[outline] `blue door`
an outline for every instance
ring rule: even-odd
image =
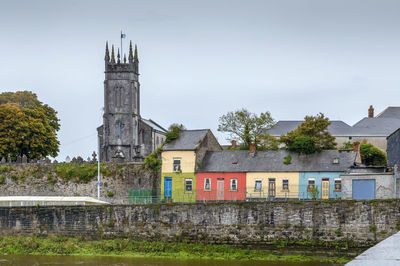
[[[373,179],[355,179],[353,180],[352,181],[352,193],[353,199],[360,200],[364,200],[375,199],[375,180]]]
[[[172,194],[172,177],[165,177],[165,179],[164,196],[167,198],[171,198]]]

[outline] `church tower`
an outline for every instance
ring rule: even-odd
[[[133,53],[132,44],[130,41],[128,60],[125,55],[121,58],[120,52],[118,48],[116,59],[115,57],[114,44],[111,48],[111,57],[109,50],[107,41],[105,53],[105,69],[104,92],[104,104],[103,125],[97,129],[100,141],[100,161],[133,161],[140,154],[139,128],[140,118],[140,94],[139,71],[139,63],[137,49],[136,45]]]

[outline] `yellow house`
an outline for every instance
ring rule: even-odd
[[[161,155],[162,159],[161,176],[161,200],[168,202],[196,202],[196,178],[195,174],[197,168],[201,163],[207,150],[220,150],[222,149],[215,137],[209,129],[204,129],[202,130],[181,130],[178,138],[169,143],[164,145]]]
[[[246,175],[246,198],[250,200],[264,198],[262,199],[271,198],[298,198],[299,192],[299,172],[247,172]]]

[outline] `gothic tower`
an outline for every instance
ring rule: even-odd
[[[111,58],[109,52],[108,43],[106,43],[105,60],[104,100],[103,125],[97,129],[100,141],[100,157],[101,161],[118,161],[123,160],[132,161],[140,152],[139,140],[140,104],[139,63],[136,44],[133,54],[132,47],[132,42],[130,42],[128,61],[127,63],[125,54],[122,59],[118,48],[116,59],[114,52],[114,45],[111,49]]]

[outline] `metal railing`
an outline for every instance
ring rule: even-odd
[[[235,191],[217,191],[216,189],[208,191],[207,190],[199,189],[186,192],[179,190],[172,190],[170,196],[160,195],[159,191],[153,191],[145,195],[138,193],[130,193],[128,200],[130,204],[144,204],[167,203],[174,203],[215,202],[242,202],[246,201],[250,202],[261,201],[285,201],[296,200],[327,199],[339,199],[341,195],[341,190],[334,190],[334,187],[329,188],[329,192],[322,198],[321,187],[317,187],[313,188],[306,185],[301,185],[299,186],[291,186],[287,189],[277,188],[273,189],[265,188],[261,188],[261,190],[257,190],[253,187],[249,187],[241,188]]]

